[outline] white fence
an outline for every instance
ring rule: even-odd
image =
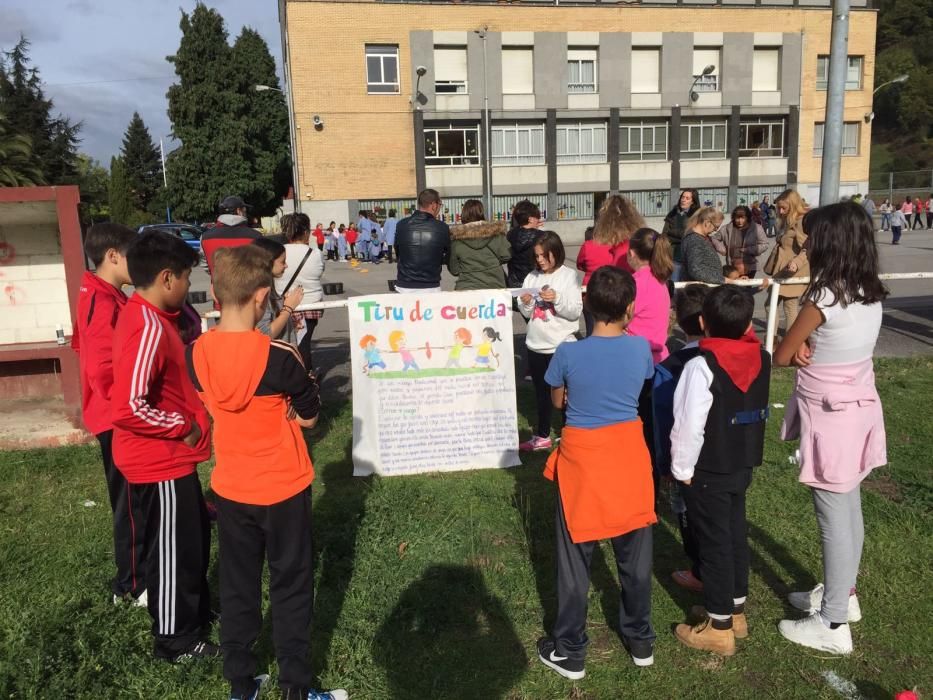
[[[768,280],[768,288],[771,292],[767,313],[767,320],[765,345],[768,352],[773,354],[774,340],[777,328],[778,316],[778,304],[781,285],[794,284],[809,284],[809,277],[796,277],[794,278],[760,278],[745,280],[734,280],[732,284],[750,287],[761,287],[764,280]],[[326,301],[301,304],[294,310],[299,311],[345,308],[348,302],[347,298],[342,300]],[[933,272],[918,272],[914,273],[892,273],[879,275],[883,281],[902,280],[933,279]],[[220,312],[212,311],[202,315],[202,327],[206,331],[208,319],[219,318]],[[677,290],[696,282],[678,282],[674,285]]]

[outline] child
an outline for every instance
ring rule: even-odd
[[[460,367],[460,357],[465,346],[470,346],[472,339],[472,334],[465,328],[458,328],[454,333],[454,344],[450,349],[445,367],[447,368]]]
[[[650,228],[641,228],[634,233],[629,241],[627,261],[633,272],[636,288],[634,313],[627,329],[628,334],[642,336],[649,341],[654,362],[662,362],[668,355],[667,343],[670,314],[670,294],[667,283],[673,271],[672,249],[669,240]]]
[[[745,603],[748,591],[749,563],[745,497],[752,478],[752,468],[761,465],[769,397],[770,357],[750,330],[755,301],[751,296],[733,285],[724,285],[709,292],[704,301],[700,321],[706,337],[699,342],[700,355],[687,362],[674,393],[674,426],[671,433],[671,475],[684,485],[684,497],[698,545],[705,606],[692,609],[691,616],[703,618],[697,625],[679,624],[675,629],[676,638],[686,646],[726,656],[735,655],[735,639],[748,636]]]
[[[297,334],[292,317],[296,308],[301,302],[305,293],[301,286],[294,286],[286,291],[284,297],[277,294],[274,287],[269,295],[269,304],[264,307],[264,315],[257,325],[259,330],[274,339],[280,339],[293,345],[297,346]],[[265,253],[274,278],[281,278],[288,268],[286,261],[287,253],[285,246],[268,238],[261,238],[252,243]]]
[[[890,223],[892,235],[892,245],[899,245],[899,242],[903,228],[907,227],[908,223],[904,215],[900,209],[894,209],[890,215]]]
[[[735,266],[730,264],[722,265],[722,270],[723,276],[726,281],[733,281],[742,278],[742,274],[740,270]]]
[[[537,423],[530,439],[520,444],[519,448],[525,451],[548,450],[553,445],[550,437],[552,409],[550,391],[544,377],[551,359],[560,343],[574,341],[582,309],[581,289],[575,271],[564,267],[565,253],[561,239],[553,231],[542,231],[536,239],[533,247],[536,269],[524,278],[520,288],[541,290],[534,296],[526,293],[520,297],[519,310],[527,320],[526,343],[529,370],[536,391],[537,409]]]
[[[398,352],[403,363],[402,371],[407,371],[410,369],[417,371],[420,369],[413,355],[407,346],[405,332],[396,330],[391,332],[389,336],[389,341],[390,347],[393,352]]]
[[[365,335],[359,340],[360,346],[364,352],[365,363],[363,369],[364,373],[371,373],[374,368],[386,369],[386,365],[376,344],[377,340],[375,336],[369,335]]]
[[[677,322],[686,337],[686,344],[656,366],[652,386],[653,462],[656,475],[671,482],[671,445],[670,436],[674,421],[673,408],[675,390],[685,364],[700,353],[698,343],[703,334],[699,319],[704,301],[709,289],[706,285],[694,284],[681,289],[675,297],[674,305]],[[694,592],[702,592],[696,538],[689,525],[682,490],[678,483],[672,483],[669,492],[671,508],[677,518],[684,550],[691,564],[690,569],[673,571],[672,578],[678,585]]]
[[[114,461],[130,485],[130,498],[139,505],[145,516],[137,524],[147,552],[145,569],[148,610],[153,620],[154,656],[174,662],[188,657],[216,657],[220,649],[201,640],[201,631],[210,621],[210,599],[206,577],[211,543],[208,516],[196,466],[210,457],[210,432],[208,416],[185,370],[185,349],[177,329],[177,319],[189,289],[191,269],[199,262],[198,254],[175,235],[154,230],[140,235],[127,252],[128,272],[136,290],[120,314],[113,335],[113,384],[111,398]]]
[[[138,236],[134,230],[118,224],[103,223],[91,226],[86,233],[84,248],[87,256],[95,266],[95,272],[85,271],[81,280],[77,309],[77,324],[71,344],[78,353],[82,393],[82,414],[86,429],[96,436],[100,446],[113,518],[114,557],[117,571],[111,585],[115,605],[127,599],[142,607],[147,607],[144,542],[133,522],[143,520],[138,505],[130,500],[128,483],[113,461],[113,424],[111,418],[111,392],[114,378],[112,357],[114,328],[127,299],[120,287],[131,282],[127,266],[126,251]]]
[[[483,336],[483,341],[477,348],[474,363],[474,367],[480,367],[491,368],[490,357],[495,357],[498,368],[499,364],[499,356],[493,349],[492,345],[494,341],[501,341],[501,336],[493,327],[485,327],[482,332]]]
[[[584,659],[588,642],[586,624],[591,559],[600,539],[610,539],[617,563],[621,589],[619,628],[623,643],[637,666],[652,665],[655,634],[651,624],[652,526],[656,521],[650,459],[637,413],[639,394],[654,372],[649,345],[644,338],[627,335],[625,329],[633,311],[636,284],[630,274],[616,267],[598,268],[591,278],[585,304],[594,318],[594,333],[581,342],[559,344],[545,376],[556,408],[567,407],[567,420],[559,447],[548,459],[545,477],[557,481],[557,615],[551,636],[540,639],[537,646],[540,661],[566,678],[579,679],[585,676]]]
[[[352,226],[345,232],[346,243],[349,247],[351,258],[357,258],[357,251],[356,246],[359,235],[355,228]],[[368,246],[366,241],[364,241],[362,247],[362,256],[364,260],[368,258],[367,252],[368,250]]]
[[[262,629],[262,558],[270,562],[269,595],[280,686],[284,697],[320,700],[346,699],[346,691],[311,692],[312,672],[308,657],[314,581],[312,562],[311,487],[314,471],[301,428],[314,428],[320,409],[319,389],[304,367],[295,348],[262,333],[254,327],[262,317],[274,282],[265,254],[251,246],[217,252],[212,291],[223,312],[218,326],[197,341],[188,355],[188,372],[214,421],[215,466],[211,478],[218,514],[220,600],[222,609],[221,632],[225,677],[231,685],[231,698],[255,698],[265,677],[256,677],[257,659],[252,647]]]
[[[853,647],[849,623],[860,621],[861,613],[855,590],[864,536],[859,483],[874,469],[887,463],[883,410],[875,385],[872,357],[882,321],[882,302],[888,294],[879,278],[879,262],[872,221],[863,208],[851,202],[820,207],[804,215],[803,225],[808,237],[812,281],[804,295],[802,311],[775,353],[775,364],[798,366],[794,392],[788,404],[781,435],[785,439],[800,438],[800,481],[811,489],[823,546],[824,582],[813,590],[789,594],[789,602],[810,615],[800,620],[783,620],[779,625],[780,634],[798,644],[830,653],[849,654]]]

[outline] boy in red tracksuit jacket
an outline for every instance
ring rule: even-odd
[[[159,230],[140,235],[127,252],[128,270],[136,290],[119,317],[114,334],[112,408],[115,461],[130,485],[130,499],[139,503],[145,515],[143,534],[147,552],[146,583],[156,658],[176,661],[183,658],[219,656],[219,647],[200,640],[200,630],[210,622],[210,602],[206,575],[210,549],[210,523],[195,465],[211,457],[208,415],[187,375],[184,346],[175,323],[188,293],[191,268],[198,263],[198,254],[177,237]]]
[[[111,391],[113,383],[112,355],[114,330],[119,314],[127,300],[120,287],[130,282],[125,253],[137,236],[135,231],[119,224],[103,223],[89,227],[85,239],[85,253],[95,266],[95,272],[85,271],[80,284],[72,346],[78,354],[82,396],[82,411],[85,428],[96,436],[100,445],[113,518],[114,557],[118,573],[111,583],[114,604],[129,600],[144,608],[147,604],[144,563],[144,545],[141,535],[141,516],[138,506],[130,500],[127,481],[114,464],[112,450],[113,428],[111,417]]]

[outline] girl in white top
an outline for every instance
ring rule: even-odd
[[[544,378],[552,357],[560,343],[575,341],[583,306],[581,288],[575,271],[563,266],[566,254],[560,237],[552,231],[542,231],[535,240],[534,255],[537,269],[526,276],[522,285],[523,289],[534,290],[519,297],[519,310],[527,320],[526,343],[529,370],[535,387],[537,406],[537,424],[531,438],[518,446],[523,450],[547,450],[553,445],[550,437],[552,408],[551,391]]]
[[[309,217],[302,213],[284,215],[281,222],[283,233],[287,242],[285,246],[287,270],[285,274],[275,280],[276,291],[280,296],[291,282],[291,289],[298,287],[304,288],[303,304],[323,301],[323,288],[321,280],[324,270],[324,259],[316,245],[310,245],[311,226]],[[309,370],[313,369],[311,362],[310,342],[315,328],[323,313],[320,309],[293,313],[293,318],[299,350]]]

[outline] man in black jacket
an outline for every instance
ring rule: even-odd
[[[400,293],[417,292],[441,292],[441,271],[449,256],[450,236],[448,225],[436,218],[441,208],[441,199],[437,190],[427,189],[418,194],[418,210],[410,216],[398,222],[396,230],[396,247],[398,255],[398,270],[395,290]]]
[[[201,244],[211,275],[213,270],[213,257],[216,250],[225,247],[235,247],[248,244],[262,236],[248,225],[247,214],[247,206],[243,199],[238,196],[228,196],[219,204],[219,215],[215,225],[202,235]]]

